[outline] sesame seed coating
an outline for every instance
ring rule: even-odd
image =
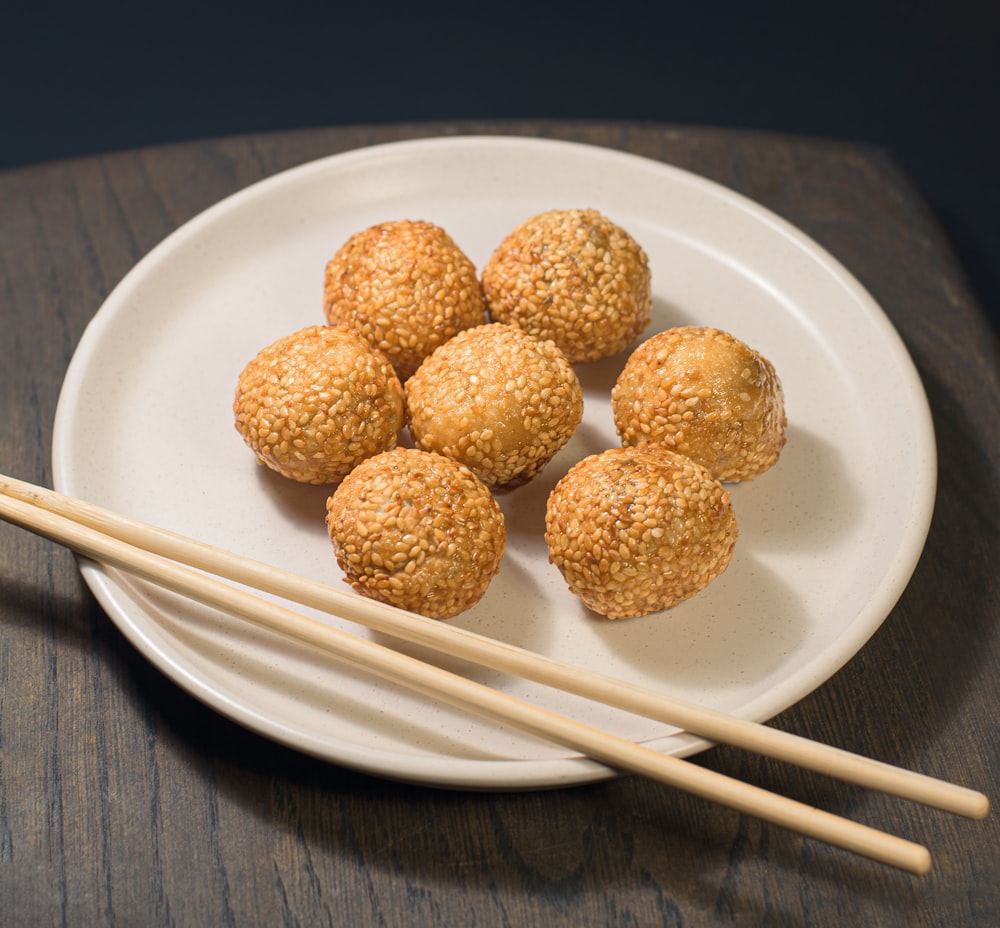
[[[776,463],[784,444],[787,423],[782,386],[771,362],[727,332],[712,328],[688,326],[667,330],[648,339],[631,354],[611,392],[612,409],[617,430],[623,445],[661,444],[686,455],[708,468],[721,481],[746,481],[760,475]]]
[[[536,337],[553,340],[572,363],[594,361],[623,351],[649,324],[652,307],[651,276],[646,253],[627,232],[594,209],[549,210],[531,218],[510,233],[493,252],[483,269],[482,284],[491,320],[515,324]]]
[[[506,542],[505,518],[488,488],[460,463],[436,454],[400,447],[366,460],[353,471],[328,499],[326,525],[339,564],[352,588],[362,595],[436,619],[448,619],[471,607],[481,599],[499,568]]]
[[[428,354],[459,332],[485,321],[485,306],[475,266],[443,229],[429,222],[403,220],[381,223],[352,236],[326,264],[324,283],[324,307],[328,323],[351,325],[388,358],[404,382]]]
[[[646,446],[639,448],[616,448],[584,458],[561,479],[549,496],[546,513],[546,537],[550,562],[557,566],[572,591],[593,611],[610,619],[632,618],[667,609],[698,593],[725,570],[731,559],[738,531],[728,492],[701,466],[683,456],[660,447]]]
[[[236,428],[262,464],[299,483],[324,484],[339,482],[359,461],[395,446],[404,423],[403,388],[390,363],[353,330],[343,327],[310,326],[284,337],[261,350],[239,375],[233,407]]]
[[[528,482],[565,445],[581,421],[583,410],[583,390],[570,364],[554,343],[533,337],[515,326],[493,323],[466,330],[436,350],[407,382],[404,390],[415,446],[459,460],[489,486],[506,486]]]

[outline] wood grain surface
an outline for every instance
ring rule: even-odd
[[[0,523],[0,924],[13,926],[278,925],[480,926],[799,925],[1000,925],[1000,832],[995,811],[982,823],[962,820],[722,747],[699,756],[698,763],[927,844],[936,862],[927,877],[911,877],[634,777],[560,790],[517,793],[466,793],[396,784],[328,765],[266,741],[217,716],[149,666],[128,644],[89,594],[71,553]],[[573,139],[625,149],[706,175],[748,195],[793,222],[839,258],[871,292],[900,331],[927,388],[939,445],[939,497],[925,552],[906,593],[873,640],[835,677],[774,721],[776,726],[984,790],[996,802],[1000,777],[997,720],[1000,715],[1000,383],[997,344],[932,216],[888,152],[829,141],[668,126],[538,121],[339,128],[199,142],[42,165],[0,175],[0,472],[50,486],[52,419],[64,372],[85,326],[123,275],[165,235],[220,198],[266,175],[325,154],[395,139],[458,133],[508,133]]]

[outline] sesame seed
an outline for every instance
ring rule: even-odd
[[[726,331],[692,326],[670,329],[649,338],[631,353],[612,390],[612,413],[623,446],[657,444],[683,452],[709,469],[718,480],[729,481],[750,480],[774,466],[785,443],[786,420],[782,386],[771,362]]]
[[[551,562],[559,569],[571,590],[592,610],[611,619],[631,618],[669,609],[701,591],[728,567],[739,531],[726,489],[703,467],[685,457],[658,446],[649,445],[638,448],[616,448],[584,458],[559,481],[547,499],[545,536]]]
[[[517,325],[534,336],[554,341],[571,362],[593,361],[623,351],[649,323],[652,305],[649,265],[645,252],[626,232],[596,210],[550,210],[531,218],[510,233],[496,248],[482,271],[482,287],[491,320]]]
[[[397,448],[375,456],[358,465],[327,500],[327,529],[339,564],[348,583],[359,593],[433,618],[447,619],[473,606],[483,596],[500,566],[506,540],[504,518],[488,487],[460,462],[418,449]]]
[[[389,359],[401,380],[407,379],[434,349],[460,331],[485,322],[485,305],[475,266],[443,229],[429,222],[402,220],[379,224],[350,237],[326,264],[324,280],[324,307],[328,323],[352,326]]]
[[[406,406],[410,416],[410,431],[417,447],[459,460],[490,486],[509,486],[530,481],[567,442],[583,418],[583,390],[568,360],[554,343],[536,338],[515,326],[495,323],[466,330],[436,349],[405,385]],[[548,402],[540,402],[541,389],[547,390]]]
[[[331,484],[341,480],[359,461],[395,446],[404,423],[403,388],[390,363],[355,332],[343,327],[310,326],[282,338],[261,350],[239,375],[233,406],[236,428],[261,463],[298,483]],[[281,410],[273,420],[263,409]]]

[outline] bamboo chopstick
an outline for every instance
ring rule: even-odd
[[[986,817],[990,806],[988,798],[980,792],[758,724],[519,648],[448,624],[415,615],[149,525],[35,485],[0,475],[0,493],[64,516],[140,548],[297,603],[345,618],[377,631],[475,663],[538,682],[673,725],[710,740],[762,754],[856,784],[974,819]]]
[[[300,614],[200,572],[144,550],[30,503],[4,495],[0,499],[0,514],[6,520],[69,547],[83,555],[111,565],[233,615],[322,649],[338,660],[501,723],[511,725],[589,756],[616,769],[640,774],[799,833],[916,874],[927,873],[931,864],[930,853],[921,845],[842,818],[651,749],[533,705]]]

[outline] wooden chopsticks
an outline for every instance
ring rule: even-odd
[[[568,747],[618,770],[642,774],[770,822],[913,873],[925,873],[930,867],[930,853],[919,845],[768,792],[546,710],[330,626],[217,579],[222,578],[354,621],[370,628],[460,658],[529,679],[678,726],[700,736],[758,752],[853,782],[972,818],[986,816],[990,801],[981,793],[736,718],[549,658],[343,591],[122,516],[47,489],[0,475],[0,517],[65,545],[83,555],[114,566],[206,604],[324,650],[338,660],[491,719]]]

